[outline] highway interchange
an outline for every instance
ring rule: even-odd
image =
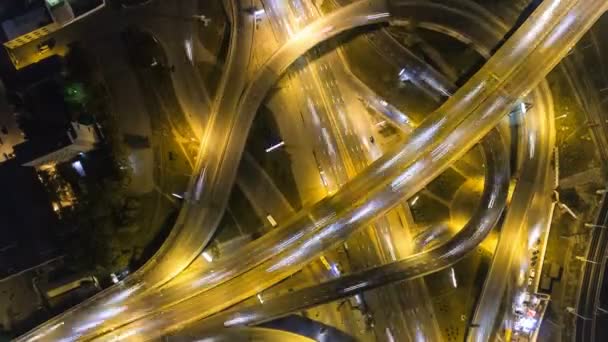
[[[401,1],[357,1],[315,21],[291,35],[273,56],[248,79],[247,71],[255,19],[245,10],[253,5],[250,1],[231,2],[233,32],[224,75],[215,101],[204,114],[206,122],[195,174],[191,181],[187,198],[171,236],[151,261],[125,281],[23,336],[18,340],[78,340],[154,339],[217,313],[266,289],[299,270],[329,248],[340,244],[353,232],[372,223],[375,219],[414,195],[483,139],[486,162],[486,189],[479,209],[463,230],[445,244],[397,262],[344,277],[298,293],[310,301],[299,305],[293,298],[278,297],[277,304],[261,308],[253,322],[343,297],[391,282],[421,276],[448,267],[477,245],[499,218],[506,200],[505,142],[496,131],[488,135],[523,96],[529,96],[536,106],[523,117],[526,129],[519,137],[520,172],[510,205],[506,211],[504,227],[487,281],[499,284],[485,286],[473,321],[480,326],[469,335],[473,340],[486,341],[498,313],[497,299],[504,290],[509,275],[519,264],[511,246],[502,247],[501,241],[523,241],[528,227],[541,227],[547,224],[551,193],[554,187],[550,171],[552,117],[551,98],[543,79],[606,9],[606,4],[597,0],[544,1],[534,13],[491,57],[481,69],[456,91],[431,80],[433,73],[413,72],[412,80],[417,77],[439,97],[450,95],[446,102],[413,129],[399,145],[389,149],[371,163],[360,162],[361,168],[351,171],[352,179],[338,179],[331,195],[301,210],[270,232],[223,259],[200,268],[188,268],[211,238],[226,207],[230,188],[235,180],[248,132],[257,110],[274,84],[299,57],[320,43],[354,28],[377,24],[404,25],[408,18],[393,18],[392,13],[400,11]],[[504,34],[496,33],[499,24],[488,30],[478,30],[480,37],[474,37],[481,54],[489,57],[494,45]],[[361,155],[341,156],[354,166]],[[349,135],[335,140],[358,139]]]

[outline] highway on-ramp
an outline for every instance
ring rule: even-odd
[[[325,248],[334,244],[356,227],[367,223],[402,198],[410,196],[418,184],[423,184],[464,153],[497,123],[518,97],[528,92],[561,58],[583,33],[605,9],[605,4],[592,1],[581,1],[576,7],[574,3],[545,2],[535,14],[536,20],[528,21],[482,69],[452,98],[415,131],[404,148],[381,158],[337,193],[299,214],[274,234],[269,234],[246,248],[287,233],[275,246],[285,251],[273,259],[259,258],[263,262],[250,271],[242,274],[225,284],[208,290],[192,300],[151,317],[138,325],[126,326],[105,337],[112,338],[135,332],[147,336],[153,330],[174,329],[200,317],[211,314],[258,292],[296,270]],[[273,74],[276,79],[280,73],[264,67],[262,82],[271,87]],[[212,283],[223,276],[222,272],[209,273],[204,283]],[[571,19],[567,21],[568,31],[560,22],[561,15],[566,15]],[[582,10],[577,15],[571,16],[569,10]],[[221,267],[229,266],[231,259],[227,258]],[[229,272],[234,267],[226,267],[224,271]],[[540,66],[530,61],[544,62]],[[285,248],[290,245],[294,245],[300,248]],[[407,158],[412,154],[421,158]],[[523,63],[523,57],[527,57],[527,63]],[[476,114],[470,116],[461,112]],[[420,148],[431,145],[430,149]],[[238,260],[242,264],[242,254]],[[368,194],[362,198],[361,193]],[[552,16],[558,13],[557,19]]]
[[[509,159],[505,143],[501,138],[497,131],[493,131],[482,143],[487,165],[484,192],[477,210],[468,223],[448,242],[421,253],[415,254],[402,260],[345,276],[335,280],[299,290],[267,301],[262,304],[227,311],[203,321],[194,329],[202,331],[241,325],[253,325],[277,318],[283,315],[342,298],[392,282],[414,279],[450,267],[478,245],[498,222],[506,205],[510,176]]]
[[[528,92],[563,56],[605,9],[606,4],[600,1],[582,0],[580,1],[544,2],[535,13],[535,20],[529,20],[492,58],[481,70],[407,139],[407,143],[377,160],[365,171],[332,196],[301,212],[283,227],[245,247],[248,253],[230,258],[212,268],[199,283],[207,284],[208,290],[195,298],[133,324],[122,327],[102,337],[106,339],[136,336],[149,338],[215,312],[256,293],[297,270],[324,249],[340,241],[357,227],[367,224],[401,200],[410,196],[467,151],[489,131],[520,96]],[[347,15],[343,19],[329,16],[311,25],[292,41],[286,44],[260,72],[241,99],[239,111],[252,116],[271,86],[293,60],[317,43],[349,28],[385,20],[388,14],[379,4],[377,11],[357,16],[358,11],[368,10],[377,4],[359,2],[339,13]],[[236,262],[239,266],[248,255],[255,257],[249,267],[258,266],[245,273],[233,274]],[[256,250],[258,246],[269,241],[275,242],[270,250]],[[216,285],[231,278],[235,278],[220,287]]]

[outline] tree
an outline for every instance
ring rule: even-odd
[[[84,85],[80,82],[72,82],[67,85],[64,90],[64,98],[66,102],[70,105],[83,109],[87,107],[89,97]]]

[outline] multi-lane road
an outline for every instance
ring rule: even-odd
[[[374,219],[419,190],[472,147],[494,127],[520,96],[527,94],[561,59],[569,49],[603,12],[607,5],[599,0],[545,1],[527,22],[492,57],[489,62],[409,136],[404,143],[387,152],[331,196],[303,210],[275,230],[245,247],[236,255],[227,257],[203,271],[177,278],[162,289],[135,296],[128,303],[125,298],[144,286],[140,279],[130,280],[113,290],[114,296],[99,297],[95,305],[84,303],[79,310],[94,308],[97,320],[91,322],[89,316],[79,316],[77,309],[71,313],[72,322],[60,318],[21,338],[25,341],[36,336],[53,339],[101,336],[101,340],[131,337],[151,338],[217,312],[255,294],[294,273],[324,250],[340,242],[357,228],[369,224]],[[212,142],[217,150],[202,155],[202,171],[195,182],[187,205],[192,205],[191,214],[186,216],[189,222],[196,222],[199,229],[213,229],[220,217],[213,219],[226,203],[214,200],[213,195],[222,196],[233,180],[251,122],[265,95],[290,64],[310,48],[346,30],[365,25],[386,22],[392,18],[384,1],[359,1],[313,23],[294,36],[261,68],[240,97],[227,94],[218,108],[232,111],[222,112],[220,130],[207,129],[203,144]],[[157,272],[162,272],[162,279],[169,279],[189,263],[196,251],[203,247],[205,239],[193,235],[189,240],[186,236],[184,253],[177,248],[176,266],[167,268],[151,266]],[[156,312],[131,323],[126,317],[137,317],[137,307]],[[105,321],[115,316],[114,331]],[[448,254],[457,252],[462,246],[457,244]],[[99,307],[100,298],[107,298],[105,306]],[[234,75],[237,86],[242,76]],[[211,119],[209,127],[214,127],[215,120]],[[240,101],[236,107],[231,98]],[[164,252],[175,250],[166,246]],[[226,141],[222,146],[216,141]]]
[[[248,0],[232,4],[231,20],[233,33],[225,67],[225,72],[218,91],[217,100],[212,105],[212,113],[206,112],[207,106],[200,107],[195,103],[183,109],[192,111],[191,115],[197,115],[207,119],[205,134],[201,139],[201,145],[198,159],[189,187],[188,198],[184,203],[171,234],[158,252],[143,267],[122,283],[99,294],[90,300],[49,321],[32,333],[23,336],[24,339],[46,337],[45,330],[57,334],[66,327],[63,333],[74,338],[82,338],[87,332],[114,315],[104,316],[104,307],[110,306],[118,299],[123,300],[131,296],[135,296],[170,280],[192,262],[211,238],[221,218],[229,196],[229,191],[223,191],[233,185],[239,159],[233,157],[241,152],[233,149],[243,149],[245,136],[241,136],[242,141],[231,145],[226,141],[230,138],[235,120],[235,107],[244,86],[247,65],[252,42],[253,18],[241,9],[252,6]],[[174,76],[176,83],[192,83],[190,76],[198,73],[194,67],[189,70]],[[181,61],[187,58],[182,50],[182,56],[173,52],[172,57],[181,65],[178,69],[187,68]],[[193,39],[190,35],[192,30],[188,28],[188,34],[177,32],[165,36]],[[167,24],[165,20],[165,24],[158,29],[164,33],[179,25]],[[195,98],[191,91],[177,94],[189,98],[189,103],[193,102]],[[190,75],[187,80],[181,79],[179,75]],[[197,84],[197,88],[204,89],[203,84]],[[197,8],[192,5],[184,8]],[[228,83],[231,90],[226,91]],[[172,8],[166,11],[172,14]],[[233,156],[232,160],[224,156]],[[110,310],[115,314],[119,312]]]
[[[499,220],[506,205],[510,174],[507,149],[498,132],[494,131],[482,142],[487,167],[485,180],[486,188],[482,196],[481,202],[476,212],[465,226],[450,241],[421,253],[415,254],[402,260],[349,275],[272,299],[262,305],[256,305],[227,311],[204,322],[196,328],[202,330],[260,323],[293,312],[348,296],[392,282],[417,278],[430,273],[439,271],[453,264],[478,245],[487,235]]]
[[[338,193],[308,210],[309,216],[300,216],[277,232],[257,241],[253,245],[281,233],[290,231],[292,227],[309,226],[308,231],[316,232],[315,236],[299,234],[295,235],[301,243],[296,243],[300,248],[296,250],[290,248],[275,257],[265,261],[255,268],[220,286],[215,287],[201,294],[201,303],[205,303],[208,307],[202,310],[196,300],[190,301],[149,319],[142,326],[126,327],[120,331],[116,331],[113,335],[130,332],[134,329],[139,333],[150,333],[150,329],[160,330],[176,321],[177,317],[184,318],[188,317],[186,321],[181,321],[183,325],[189,320],[204,316],[240,300],[233,295],[238,287],[243,298],[253,295],[268,285],[262,283],[273,283],[286,276],[277,271],[282,269],[288,275],[310,259],[310,255],[323,249],[324,244],[331,245],[330,235],[345,236],[356,220],[361,225],[371,220],[374,214],[383,210],[396,200],[411,195],[408,191],[415,188],[403,189],[406,185],[411,185],[417,180],[416,184],[424,184],[424,179],[432,179],[434,172],[441,172],[433,167],[422,167],[422,165],[436,166],[440,160],[449,165],[449,159],[456,159],[466,150],[500,119],[517,97],[532,87],[556,63],[577,36],[565,35],[563,40],[559,40],[554,36],[549,34],[556,49],[552,51],[553,63],[540,68],[535,65],[532,71],[529,64],[522,65],[521,56],[516,56],[511,52],[516,51],[525,56],[540,58],[539,54],[548,54],[547,49],[536,49],[536,45],[527,49],[522,44],[537,40],[525,31],[521,38],[513,36],[519,39],[507,47],[508,55],[503,57],[517,66],[490,61],[472,80],[481,83],[486,89],[493,88],[494,94],[488,94],[465,91],[465,101],[457,102],[451,99],[447,103],[448,110],[439,110],[438,113],[446,113],[447,120],[442,114],[440,119],[425,125],[424,123],[414,133],[408,144],[394,156],[390,154],[379,159],[367,171],[374,170],[377,165],[382,172],[385,179],[383,186],[373,188],[362,202],[359,196],[348,198],[343,202],[344,194],[350,194],[349,190],[365,188],[366,180],[373,179],[380,174],[365,172],[344,187]],[[438,130],[455,123],[450,122],[450,114],[457,111],[449,111],[450,107],[469,109],[471,103],[477,105],[477,99],[483,104],[480,97],[498,99],[499,109],[493,101],[484,106],[487,111],[482,113],[480,121],[476,115],[464,120],[453,133]],[[408,150],[419,139],[436,147],[429,153],[417,160],[403,174],[401,166],[394,174],[391,169],[408,152],[416,154],[412,149]],[[543,32],[552,32],[556,22],[546,19],[529,24],[549,27],[536,27],[532,32],[544,38]],[[329,225],[317,229],[309,224],[310,216],[317,219],[324,218]],[[444,139],[433,139],[431,143],[428,142],[429,135],[436,137],[438,131],[449,139],[447,145]],[[540,8],[547,11],[545,15],[553,14],[555,3]],[[295,236],[290,233],[284,242],[292,245]],[[478,128],[473,138],[468,125]],[[581,22],[574,20],[572,24],[588,23],[587,18],[582,18]],[[264,282],[259,278],[256,270],[260,270],[265,277]],[[520,77],[525,77],[530,82],[518,83]],[[501,88],[495,85],[501,80],[506,83]],[[322,211],[330,203],[334,210]],[[489,80],[482,76],[484,71],[491,76]],[[515,94],[504,93],[505,89],[514,90]],[[336,215],[337,208],[342,208],[342,213]],[[471,89],[480,89],[479,83]],[[298,229],[294,232],[305,232],[305,229]],[[284,247],[288,247],[281,243],[273,245]],[[162,316],[173,317],[163,321]],[[361,205],[352,208],[353,202]],[[471,98],[471,93],[475,94],[478,98]],[[448,151],[459,151],[448,155]],[[499,50],[495,56],[500,54],[504,50]],[[273,83],[264,79],[265,84]],[[321,240],[322,238],[330,240],[329,242]],[[412,168],[419,172],[411,172]],[[459,98],[457,93],[453,98]],[[281,55],[280,51],[275,57]],[[481,81],[474,79],[480,77]],[[463,147],[462,151],[457,147]],[[304,238],[310,236],[309,240]]]
[[[350,79],[342,58],[337,52],[312,50],[302,62],[307,62],[308,66],[298,68],[292,81],[299,82],[301,95],[310,106],[294,109],[300,111],[311,110],[305,117],[313,117],[311,126],[316,132],[315,136],[326,140],[329,146],[328,153],[316,153],[324,182],[328,184],[328,191],[333,192],[362,170],[374,159],[381,154],[381,149],[373,141],[374,128],[362,103],[354,99],[357,95],[351,87],[344,87]],[[366,309],[363,315],[372,315],[376,312],[394,311],[393,319],[401,318],[399,322],[390,322],[376,315],[374,329],[376,336],[383,334],[391,325],[397,338],[402,338],[397,329],[402,326],[410,332],[416,331],[432,340],[440,338],[434,320],[415,319],[421,317],[433,317],[434,313],[426,303],[424,283],[412,282],[398,289],[385,289],[380,296],[373,296],[364,300]],[[357,269],[371,265],[395,260],[400,255],[407,255],[407,244],[398,241],[408,241],[406,229],[399,224],[399,213],[391,212],[392,225],[387,216],[377,218],[372,226],[351,237],[348,241],[350,259],[348,261],[349,268]],[[311,2],[297,0],[289,1],[263,1],[267,17],[273,27],[273,32],[281,42],[288,40],[290,35],[296,33],[307,24],[319,18],[320,13]],[[331,264],[341,264],[329,252],[323,255]],[[399,304],[410,301],[410,308],[416,308],[417,313]],[[395,299],[408,294],[407,298]]]

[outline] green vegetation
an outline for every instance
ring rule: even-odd
[[[84,85],[79,82],[75,82],[70,84],[65,88],[64,93],[64,98],[67,103],[76,106],[84,106],[88,101],[88,95],[84,89]]]
[[[119,118],[111,110],[103,79],[95,65],[88,63],[95,59],[77,44],[67,57],[68,77],[66,92],[66,101],[74,113],[85,113],[95,118],[103,128],[105,141],[97,150],[89,153],[81,161],[88,173],[86,178],[78,179],[78,204],[72,213],[65,217],[65,221],[75,229],[69,235],[66,249],[71,265],[80,270],[94,270],[101,275],[140,265],[158,249],[172,228],[179,204],[170,194],[174,192],[184,192],[192,169],[190,159],[196,157],[198,144],[191,131],[174,95],[167,68],[135,68],[137,77],[144,94],[145,104],[149,114],[153,131],[149,144],[153,149],[157,167],[154,171],[155,182],[158,191],[140,195],[133,195],[128,191],[132,176],[129,159],[130,150],[119,128]],[[159,55],[158,47],[147,45],[152,39],[139,39],[140,44],[130,44],[130,49],[139,49],[139,55],[147,53]]]
[[[70,108],[73,117],[77,120],[97,120],[104,128],[105,140],[98,149],[80,160],[86,168],[94,171],[88,176],[77,183],[80,190],[77,203],[72,212],[64,216],[64,220],[73,230],[67,237],[66,253],[69,260],[68,264],[78,270],[94,270],[105,273],[126,267],[132,259],[137,257],[139,250],[122,248],[118,233],[136,231],[139,227],[136,219],[139,212],[140,204],[139,199],[128,195],[126,190],[130,182],[132,173],[127,159],[129,151],[118,132],[117,119],[109,109],[106,92],[96,67],[88,62],[94,59],[79,45],[72,45],[70,54],[66,57],[67,71],[67,86],[65,90],[65,99]],[[62,168],[62,174],[69,180],[69,168]]]
[[[140,250],[126,249],[121,244],[121,240],[117,238],[121,233],[137,231],[139,227],[136,221],[140,204],[138,199],[130,197],[126,194],[126,182],[119,176],[109,176],[95,184],[88,184],[87,190],[89,195],[82,196],[80,202],[71,219],[78,228],[76,235],[70,242],[71,260],[70,265],[77,265],[79,269],[90,269],[94,267],[101,271],[115,271],[126,267],[132,259],[137,257]]]

